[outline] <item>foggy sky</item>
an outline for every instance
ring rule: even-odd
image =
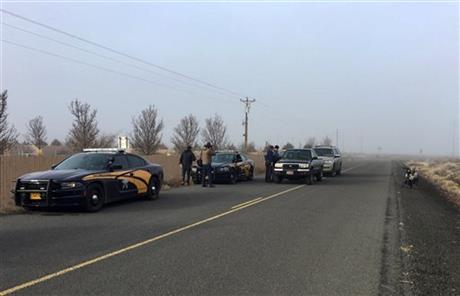
[[[376,152],[379,145],[387,153],[417,154],[421,148],[425,154],[452,154],[453,126],[459,115],[459,8],[457,3],[328,3],[263,3],[192,4],[176,3],[117,3],[10,3],[3,3],[3,8],[174,70],[257,99],[250,113],[250,140],[261,146],[266,141],[282,145],[289,141],[297,146],[311,137],[322,138],[327,135],[335,141],[336,128],[340,130],[339,146],[346,151]],[[227,122],[230,141],[236,144],[243,142],[243,107],[238,98],[198,87],[192,82],[181,83],[115,63],[2,26],[4,39],[155,81],[174,85],[176,89],[166,88],[88,67],[2,43],[2,89],[8,89],[10,119],[19,131],[24,132],[27,121],[37,115],[43,115],[48,131],[48,140],[55,138],[63,140],[72,125],[68,105],[74,97],[89,103],[98,110],[99,126],[104,133],[130,134],[132,117],[152,103],[156,106],[165,123],[164,142],[168,144],[174,127],[182,116],[192,113],[198,117],[203,127],[205,118],[217,113]],[[4,22],[152,70],[157,70],[4,14]]]

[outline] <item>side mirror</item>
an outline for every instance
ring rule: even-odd
[[[316,156],[315,156],[311,159],[316,160],[319,158]]]
[[[57,164],[53,164],[51,167],[51,170],[54,170],[57,166]]]

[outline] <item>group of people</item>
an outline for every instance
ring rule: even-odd
[[[202,187],[210,186],[208,187],[214,187],[213,183],[212,172],[212,167],[211,165],[212,161],[212,157],[215,153],[212,144],[209,142],[204,145],[204,149],[200,150],[200,155],[198,160],[192,150],[192,146],[189,145],[181,154],[179,161],[179,165],[181,166],[182,170],[182,180],[181,185],[186,185],[184,184],[190,185],[190,180],[192,167],[195,160],[202,170]]]
[[[278,161],[280,157],[279,152],[279,146],[277,145],[274,146],[269,144],[266,154],[264,155],[266,172],[265,175],[265,182],[272,182],[273,180],[273,174],[274,164]]]
[[[215,153],[212,145],[209,141],[200,152],[198,160],[192,150],[192,146],[189,145],[181,154],[179,161],[179,164],[182,169],[182,185],[190,185],[190,180],[193,163],[196,161],[198,166],[200,166],[202,171],[202,186],[214,187],[212,173],[212,157]],[[273,173],[274,165],[280,158],[278,145],[269,145],[266,154],[264,155],[266,172],[265,175],[265,182],[273,182]]]

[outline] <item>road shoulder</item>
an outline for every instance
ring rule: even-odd
[[[460,275],[457,270],[460,265],[460,210],[443,198],[442,194],[430,183],[422,179],[418,185],[412,189],[402,186],[403,172],[401,165],[393,162],[394,186],[396,190],[397,208],[399,212],[400,219],[398,227],[400,240],[399,251],[401,255],[403,268],[400,278],[402,288],[406,295],[460,295]]]

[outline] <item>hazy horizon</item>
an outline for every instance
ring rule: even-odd
[[[335,142],[336,128],[340,131],[339,146],[346,151],[375,153],[380,145],[383,153],[418,154],[421,148],[426,155],[453,155],[453,127],[459,123],[459,3],[451,3],[151,3],[9,3],[3,3],[4,9],[102,44],[125,53],[256,99],[250,114],[249,140],[261,147],[266,141],[283,145],[289,142],[297,146],[311,137],[321,140],[326,135]],[[9,89],[9,120],[23,134],[27,121],[38,115],[43,116],[48,132],[48,142],[55,138],[64,140],[71,125],[69,106],[71,100],[78,98],[98,110],[99,126],[102,132],[128,135],[131,130],[131,118],[152,103],[156,106],[165,125],[163,140],[169,147],[173,129],[181,118],[190,113],[198,117],[202,127],[206,118],[218,113],[226,121],[230,141],[237,145],[243,142],[243,105],[236,96],[199,87],[193,82],[180,82],[91,55],[17,30],[10,26],[27,30],[156,72],[160,70],[141,64],[3,13],[2,39],[132,75],[148,80],[171,85],[174,89],[100,70],[2,42],[2,89]],[[457,154],[459,137],[457,133],[456,146]],[[164,72],[169,77],[182,78]]]

